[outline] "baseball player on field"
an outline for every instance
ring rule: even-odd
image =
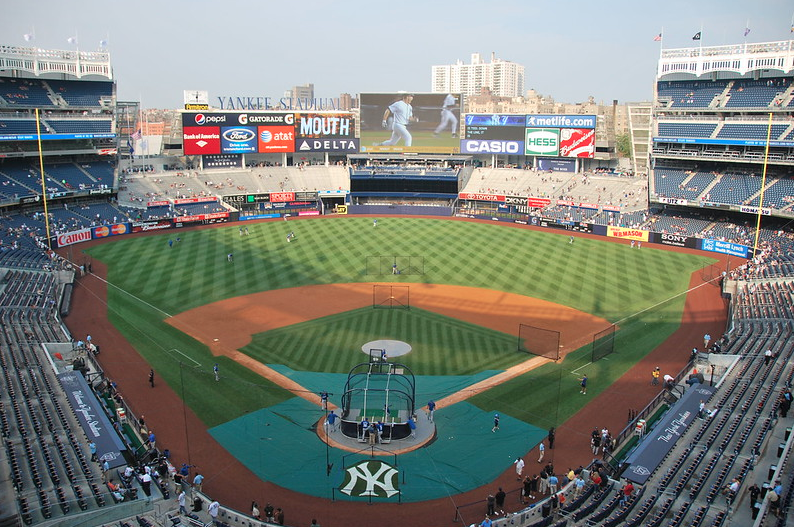
[[[436,137],[443,131],[448,128],[450,129],[451,137],[456,137],[457,133],[458,120],[453,111],[458,99],[451,94],[447,94],[443,102],[441,113],[441,119],[439,124],[433,133]]]
[[[382,124],[383,128],[388,128],[390,117],[393,119],[391,126],[392,134],[388,140],[374,143],[374,146],[389,146],[396,145],[402,138],[404,142],[404,146],[408,147],[412,146],[412,137],[407,127],[410,122],[419,120],[413,116],[413,110],[411,103],[414,97],[412,94],[406,94],[399,100],[391,104],[384,112]]]

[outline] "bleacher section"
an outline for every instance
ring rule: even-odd
[[[664,123],[660,122],[658,125],[658,136],[681,137],[686,137],[695,138],[700,137],[705,138],[710,137],[717,127],[717,123],[690,123],[668,122]]]
[[[53,133],[66,133],[70,134],[83,133],[112,133],[112,124],[111,120],[82,120],[46,119],[47,124],[51,127]]]
[[[739,80],[735,81],[729,92],[729,97],[724,106],[727,108],[767,107],[775,101],[777,95],[786,90],[789,82],[788,79],[768,80]]]
[[[727,82],[723,81],[660,81],[657,85],[658,98],[672,101],[669,107],[676,108],[707,108],[718,94],[722,93],[727,86]]]
[[[98,161],[75,163],[62,161],[55,163],[47,161],[45,165],[46,181],[48,192],[79,191],[87,191],[100,188],[109,188],[113,186],[113,168],[109,161]],[[16,161],[8,160],[0,165],[0,195],[8,199],[20,198],[28,196],[36,196],[41,194],[41,186],[39,166],[31,161]]]
[[[65,101],[69,106],[90,107],[95,107],[100,106],[100,98],[105,97],[110,97],[112,94],[112,82],[88,81],[72,82],[66,81],[46,80],[47,85]]]
[[[26,79],[0,78],[0,96],[9,106],[26,107],[43,107],[54,106],[48,91],[42,84],[41,80]]]
[[[753,139],[766,140],[769,127],[767,124],[738,124],[726,123],[722,128],[717,135],[718,138]],[[789,124],[772,124],[771,129],[771,139],[775,140],[788,129]]]

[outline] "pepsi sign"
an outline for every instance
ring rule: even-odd
[[[257,144],[256,139],[257,135],[254,129],[249,127],[223,127],[221,130],[221,153],[244,153],[257,151]]]

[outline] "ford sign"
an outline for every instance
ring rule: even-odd
[[[231,128],[223,132],[223,138],[231,142],[246,142],[252,140],[255,136],[254,132],[251,130],[243,128]]]

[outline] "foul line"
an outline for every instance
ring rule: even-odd
[[[703,286],[708,285],[712,282],[721,278],[720,276],[688,289],[650,306],[637,312],[627,316],[620,320],[614,322],[614,325],[618,325],[625,321],[645,312],[655,308],[672,300],[683,295],[685,295]]]

